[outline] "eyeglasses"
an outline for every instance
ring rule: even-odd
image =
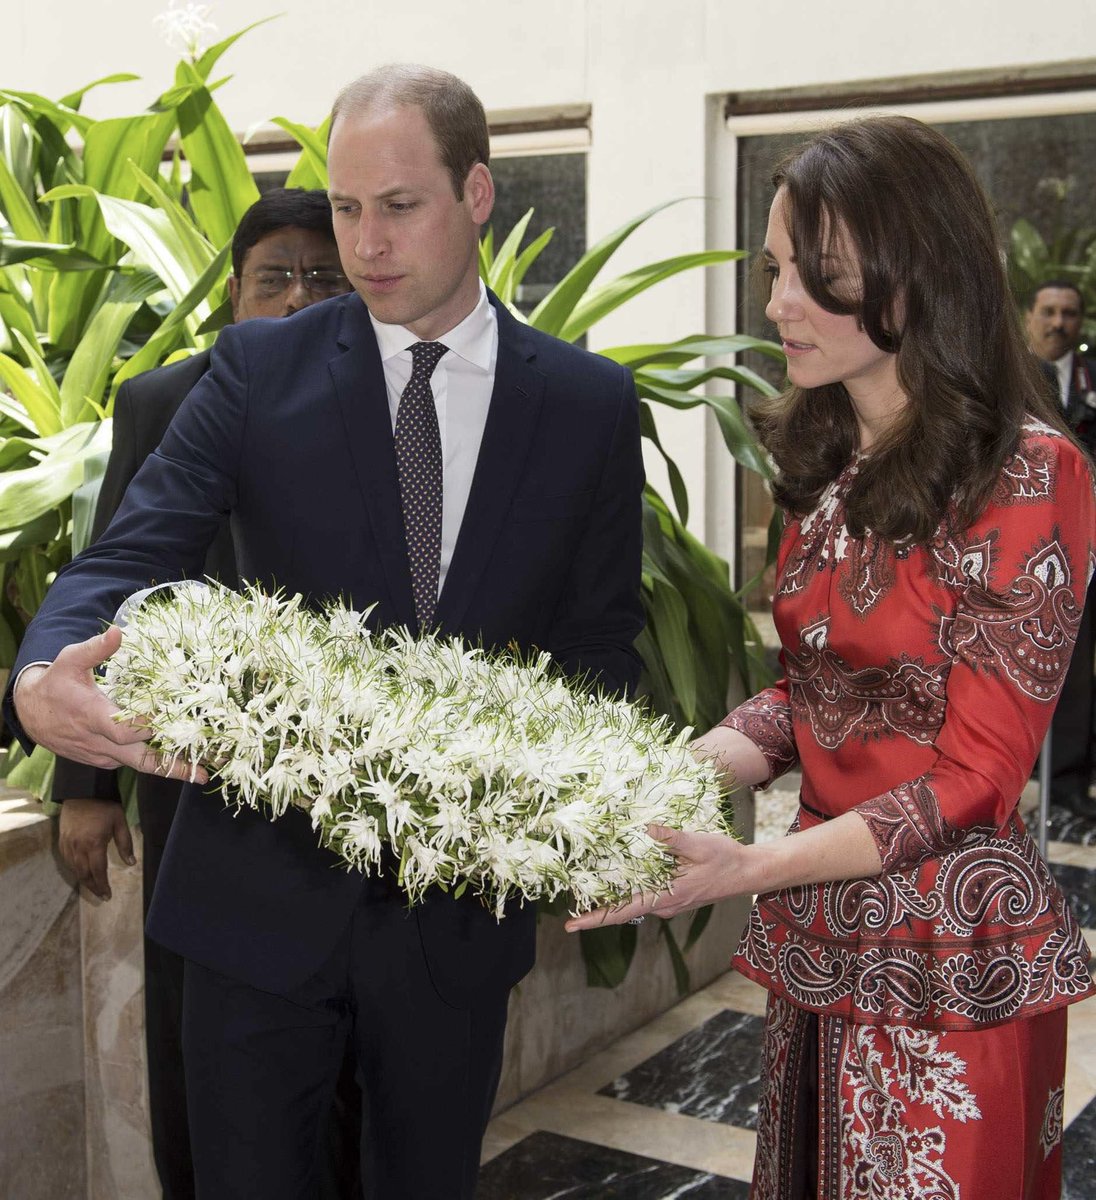
[[[291,270],[263,269],[264,270],[242,272],[241,278],[253,278],[255,292],[266,299],[282,295],[298,278],[311,296],[329,297],[347,291],[348,279],[342,272],[324,269],[316,269],[299,272]]]

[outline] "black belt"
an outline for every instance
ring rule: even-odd
[[[828,821],[832,817],[828,814],[821,812],[805,802],[800,796],[799,803],[801,808],[809,814],[823,821]]]

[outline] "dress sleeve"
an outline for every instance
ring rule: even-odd
[[[788,685],[785,678],[738,706],[720,722],[721,726],[735,729],[749,739],[760,751],[768,764],[769,772],[767,778],[755,787],[767,788],[773,781],[798,764],[798,754],[794,734]]]
[[[957,844],[974,828],[1001,828],[1011,818],[1047,730],[1076,638],[1093,563],[1096,511],[1089,463],[1072,443],[1047,431],[1027,438],[1003,472],[988,508],[967,532],[940,539],[931,552],[957,600],[953,611],[941,615],[939,642],[951,659],[944,721],[936,740],[937,758],[926,773],[855,806],[877,843],[884,871],[912,866]]]

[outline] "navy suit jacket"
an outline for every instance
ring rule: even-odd
[[[52,660],[63,646],[98,633],[123,598],[144,585],[195,575],[226,513],[230,518],[240,578],[316,600],[341,594],[378,624],[415,624],[388,400],[376,342],[364,303],[353,294],[312,306],[289,319],[249,321],[221,332],[210,368],[181,407],[157,450],[139,471],[106,534],[60,573],[25,636],[12,676],[32,660]],[[635,390],[625,368],[521,325],[494,298],[499,336],[495,384],[466,512],[435,616],[442,632],[490,645],[546,649],[566,670],[595,674],[610,690],[634,688],[641,665],[632,644],[643,623],[639,594],[642,472]],[[327,958],[361,894],[362,876],[343,870],[333,853],[320,849],[304,815],[295,810],[273,823],[247,809],[234,816],[220,797],[187,787],[171,831],[149,916],[149,935],[184,956],[267,991],[283,991],[303,981]],[[455,901],[439,893],[407,916],[423,942],[434,985],[450,1003],[468,1004],[482,988],[514,983],[533,965],[534,915],[530,906],[498,923],[472,896]],[[4,706],[19,735],[8,694]]]
[[[98,495],[91,531],[92,543],[102,536],[120,505],[130,482],[147,456],[155,450],[184,399],[209,368],[211,352],[206,350],[167,366],[147,371],[121,384],[114,405],[112,449]],[[51,798],[58,803],[71,798],[121,799],[116,771],[99,769],[58,756],[55,766]],[[149,829],[153,827],[146,819],[149,803],[161,806],[163,820],[154,827],[167,829],[167,807],[174,808],[181,785],[176,781],[142,773],[137,782],[138,804],[144,829],[146,862],[149,851]],[[212,576],[233,587],[237,576],[229,523],[225,519],[207,553],[200,577]]]

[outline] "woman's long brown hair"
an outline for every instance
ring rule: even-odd
[[[785,213],[803,287],[828,312],[855,315],[875,346],[896,355],[897,379],[910,403],[863,462],[847,498],[848,527],[858,537],[868,528],[891,541],[928,542],[947,514],[965,529],[985,507],[1002,468],[1017,447],[1022,423],[1031,415],[1071,437],[1033,354],[1027,349],[1007,284],[1003,257],[988,200],[966,159],[943,135],[913,118],[887,116],[845,123],[818,135],[777,169],[772,183],[786,192]],[[774,499],[794,516],[807,514],[858,447],[858,429],[849,395],[840,381],[813,389],[792,388],[751,411],[760,437],[777,464]],[[828,290],[822,259],[833,247],[836,232],[856,254],[862,278],[859,294],[851,300]]]

